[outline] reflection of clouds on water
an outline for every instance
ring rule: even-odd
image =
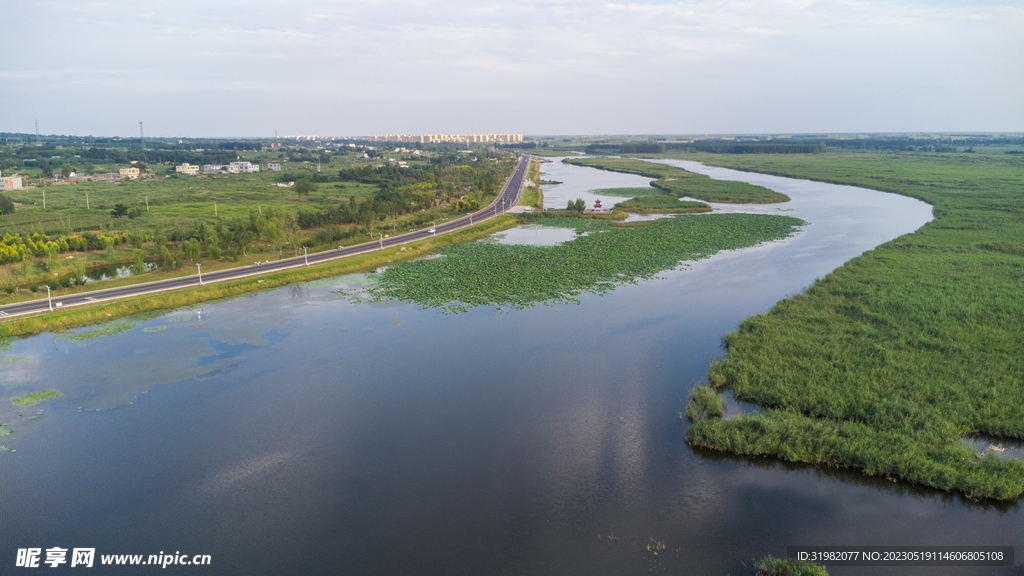
[[[208,380],[239,368],[248,350],[270,346],[279,339],[294,317],[295,308],[278,303],[289,291],[281,290],[206,304],[200,324],[197,310],[167,312],[159,318],[152,313],[118,320],[114,323],[74,331],[71,338],[46,334],[15,341],[5,354],[32,355],[34,360],[0,367],[0,390],[9,396],[16,396],[46,388],[59,388],[65,396],[48,402],[47,406],[66,406],[94,410],[107,409],[132,403],[138,394],[154,386],[193,379]],[[4,406],[0,411],[0,417],[5,417],[14,410]],[[109,329],[115,324],[124,328]]]
[[[216,497],[230,491],[244,490],[251,484],[263,485],[266,475],[272,472],[295,456],[292,452],[272,452],[263,454],[237,462],[232,463],[218,470],[208,477],[199,481],[199,490],[205,497]]]

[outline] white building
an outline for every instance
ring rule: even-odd
[[[231,162],[228,167],[227,171],[234,174],[241,173],[254,173],[259,171],[259,164],[253,164],[247,161],[238,161],[236,162]]]
[[[268,170],[275,171],[281,171],[282,167],[280,163],[268,163],[267,166]]]
[[[0,191],[9,191],[22,189],[23,185],[21,176],[17,175],[13,175],[15,176],[0,177]]]
[[[193,175],[198,175],[200,168],[198,165],[192,165],[188,163],[184,163],[176,167],[176,172],[184,174]]]
[[[205,174],[220,174],[224,169],[224,165],[204,165],[203,172]]]

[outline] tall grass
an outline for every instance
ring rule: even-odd
[[[703,202],[685,201],[669,196],[640,196],[615,204],[615,207],[629,212],[640,213],[702,213],[711,212],[712,208]]]
[[[799,295],[779,302],[770,312],[750,317],[725,339],[729,358],[711,368],[711,380],[731,387],[737,398],[776,408],[761,415],[697,423],[690,431],[694,445],[746,454],[773,455],[788,460],[847,467],[964,494],[972,498],[1014,499],[1024,493],[1024,463],[976,454],[959,439],[977,433],[1024,439],[1024,172],[1024,159],[1010,156],[883,154],[830,154],[812,156],[697,157],[704,161],[737,168],[881,189],[919,198],[934,205],[935,219],[916,232],[902,236],[846,263]]]

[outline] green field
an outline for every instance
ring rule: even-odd
[[[1024,439],[1024,235],[1024,158],[1011,155],[852,153],[813,155],[688,156],[703,162],[745,170],[873,188],[918,198],[933,205],[935,218],[915,233],[904,235],[846,263],[801,294],[779,302],[769,313],[752,316],[725,339],[729,357],[711,367],[711,384],[730,388],[738,398],[773,408],[758,415],[699,422],[689,430],[692,444],[742,454],[776,456],[787,460],[856,469],[872,475],[904,480],[977,498],[1016,499],[1024,492],[1024,462],[977,452],[961,439],[975,434]]]
[[[789,236],[804,222],[793,217],[743,214],[723,214],[698,217],[680,217],[663,219],[650,226],[625,228],[612,227],[605,221],[574,218],[538,218],[533,221],[546,226],[569,227],[593,233],[553,246],[504,245],[493,243],[477,243],[456,245],[438,252],[445,257],[404,263],[388,267],[378,278],[378,285],[369,291],[373,301],[408,300],[449,312],[460,312],[476,306],[494,306],[500,308],[525,308],[540,304],[575,302],[585,293],[603,293],[623,284],[649,279],[659,272],[675,268],[681,261],[702,259],[722,250],[738,249]]]
[[[667,194],[679,197],[688,197],[709,202],[730,203],[775,203],[788,201],[790,197],[763,187],[741,182],[714,180],[707,176],[672,166],[633,159],[600,157],[596,158],[564,159],[564,163],[632,174],[657,179],[650,185],[665,190]]]
[[[248,218],[250,211],[275,207],[289,214],[333,207],[352,196],[362,199],[373,195],[378,189],[377,185],[352,183],[325,183],[318,185],[315,191],[300,199],[292,189],[275,185],[276,173],[197,176],[181,176],[120,182],[85,182],[13,191],[6,194],[22,206],[13,214],[0,216],[0,231],[29,235],[33,232],[52,233],[99,229],[105,227],[143,229],[189,227],[198,219],[210,223],[219,218]],[[141,210],[137,218],[115,218],[109,213],[119,203]],[[47,206],[43,210],[43,193]]]

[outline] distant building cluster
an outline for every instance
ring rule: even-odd
[[[523,141],[522,134],[482,134],[464,135],[442,134],[409,135],[403,134],[394,134],[390,135],[382,135],[368,136],[367,140],[375,142],[401,142],[427,144],[438,143],[514,143]]]
[[[523,142],[523,134],[428,134],[422,135],[392,134],[386,135],[346,137],[311,135],[303,135],[285,136],[284,138],[300,141],[317,141],[324,143],[347,140],[381,142],[401,142],[425,144],[432,143],[508,143]],[[346,144],[338,143],[334,145],[342,146]],[[357,145],[349,143],[350,148]]]
[[[203,170],[203,174],[220,174],[226,172],[231,174],[246,173],[254,173],[259,172],[260,168],[259,164],[253,164],[247,161],[240,161],[236,162],[232,162],[228,165],[204,165]]]

